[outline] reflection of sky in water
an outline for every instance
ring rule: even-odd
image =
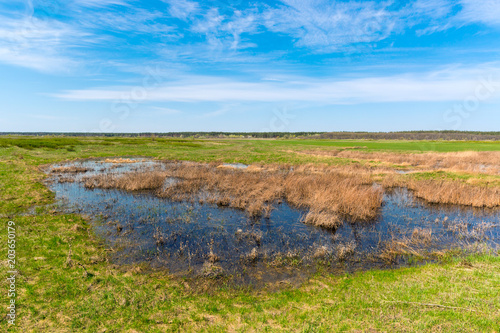
[[[85,189],[81,183],[53,183],[49,185],[66,210],[71,210],[93,217],[100,217],[105,223],[98,223],[97,231],[113,246],[122,248],[118,262],[151,261],[153,265],[165,267],[173,272],[186,270],[188,266],[200,266],[206,261],[207,255],[211,250],[220,257],[220,265],[231,272],[241,266],[241,258],[256,248],[261,257],[272,258],[279,254],[291,253],[303,258],[311,258],[314,251],[323,246],[334,254],[337,246],[354,242],[356,246],[356,260],[377,252],[384,241],[404,237],[410,237],[415,228],[432,229],[432,234],[438,241],[434,242],[432,249],[445,249],[457,244],[457,240],[464,242],[472,239],[457,238],[457,234],[450,231],[449,226],[458,222],[467,222],[467,230],[472,232],[480,223],[487,222],[496,225],[482,234],[488,244],[495,246],[500,236],[499,211],[462,207],[424,204],[421,200],[415,200],[407,190],[399,189],[386,193],[379,215],[374,221],[352,223],[346,222],[336,232],[304,224],[300,221],[305,213],[292,208],[285,203],[276,206],[269,218],[251,219],[242,211],[195,203],[179,203],[156,197],[148,193],[129,193],[117,190]],[[102,173],[108,170],[115,173],[127,172],[140,167],[158,167],[158,162],[153,162],[118,165],[88,161],[77,165],[95,169]],[[160,234],[163,241],[157,245],[156,240]],[[83,177],[95,174],[88,172]],[[119,233],[117,225],[123,228]]]

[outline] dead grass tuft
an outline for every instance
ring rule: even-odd
[[[137,163],[142,162],[142,160],[136,159],[114,158],[116,159],[106,159],[105,158],[104,163],[122,164],[127,163]]]
[[[251,252],[241,256],[241,259],[244,261],[249,262],[253,262],[257,261],[259,256],[257,248],[253,248],[251,251]]]
[[[342,219],[338,215],[326,212],[322,212],[310,211],[305,217],[303,221],[304,223],[318,226],[328,228],[336,228],[342,225]]]
[[[333,228],[342,224],[342,218],[348,218],[354,221],[371,219],[375,217],[382,202],[382,190],[373,187],[369,175],[354,172],[350,170],[326,169],[321,170],[310,166],[301,166],[293,170],[285,166],[273,166],[256,171],[252,168],[248,171],[235,169],[217,168],[217,164],[177,163],[165,163],[165,170],[157,171],[133,172],[118,176],[102,175],[87,178],[84,185],[88,188],[115,188],[127,190],[156,190],[157,195],[178,201],[196,200],[224,207],[230,207],[245,210],[250,216],[259,217],[263,215],[269,216],[273,206],[277,201],[286,200],[293,206],[312,210],[304,221],[315,225]],[[166,187],[162,186],[168,177],[178,180]]]
[[[220,266],[216,265],[212,262],[206,261],[203,266],[201,270],[201,275],[204,277],[208,278],[212,278],[214,279],[223,276],[224,272],[223,268]]]
[[[51,168],[51,173],[61,173],[59,174],[68,173],[85,173],[91,170],[92,169],[82,167],[72,166],[68,166],[66,167],[56,167],[52,169]]]
[[[347,243],[337,245],[335,249],[335,254],[336,258],[340,261],[346,260],[348,256],[355,254],[356,244],[354,241],[352,241]]]
[[[424,257],[423,252],[425,249],[430,247],[435,240],[430,229],[425,229],[415,228],[412,233],[411,237],[393,238],[383,243],[381,251],[379,255],[380,258],[388,263],[396,262],[396,260],[399,256],[406,255],[412,255],[418,257]]]
[[[414,195],[431,203],[457,204],[478,207],[495,207],[500,206],[500,189],[481,186],[476,186],[456,181],[432,180],[421,180],[407,179],[395,175],[391,175],[386,177],[382,183],[383,187],[405,187],[413,191]]]
[[[208,261],[213,264],[214,263],[218,262],[219,260],[220,262],[220,257],[213,253],[213,250],[211,249],[208,255]]]
[[[500,152],[479,152],[473,151],[440,153],[435,152],[419,153],[402,153],[380,152],[366,152],[347,149],[338,149],[336,150],[310,150],[299,152],[301,154],[339,158],[343,158],[362,161],[373,161],[399,165],[400,166],[422,169],[454,171],[480,173],[496,175],[500,174]]]
[[[139,170],[119,175],[106,174],[84,178],[84,183],[87,188],[116,188],[130,191],[145,190],[154,190],[156,195],[176,201],[194,201],[245,210],[251,217],[269,216],[276,203],[285,200],[292,206],[309,211],[302,222],[328,228],[337,228],[347,219],[353,222],[369,220],[375,218],[382,203],[383,195],[383,188],[405,187],[413,191],[414,195],[431,203],[457,204],[478,207],[500,207],[500,188],[473,185],[459,181],[441,180],[416,180],[403,175],[391,173],[381,178],[378,169],[358,165],[332,166],[306,164],[292,167],[284,165],[250,166],[246,169],[230,168],[220,168],[218,163],[205,164],[190,162],[164,162],[164,169]],[[381,186],[374,186],[374,179],[381,180]]]
[[[246,240],[251,242],[255,242],[258,245],[260,245],[263,235],[262,231],[249,231],[245,232],[238,230],[236,234],[237,239],[242,240]]]
[[[156,228],[156,229],[153,235],[153,239],[154,239],[157,246],[161,246],[165,244],[166,243],[166,239],[165,235],[161,232],[159,228]]]
[[[412,235],[410,239],[411,244],[430,246],[433,240],[432,234],[432,230],[431,229],[427,229],[415,228],[412,233]]]
[[[497,225],[489,222],[483,222],[478,224],[471,227],[468,222],[461,221],[457,221],[451,223],[447,225],[447,230],[453,233],[455,237],[469,241],[482,241],[488,238],[488,231],[498,226]]]
[[[323,258],[328,256],[332,252],[325,246],[321,246],[317,248],[316,248],[313,254],[313,258]]]
[[[104,174],[86,178],[84,181],[84,186],[91,189],[96,188],[106,188],[104,189],[115,188],[129,191],[146,190],[154,190],[162,187],[165,180],[166,174],[160,171],[154,171],[142,172],[138,171],[136,172],[128,173],[121,175]]]

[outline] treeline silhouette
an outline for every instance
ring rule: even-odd
[[[83,132],[79,133],[75,132],[24,132],[0,132],[0,135],[19,135],[42,136],[65,136],[69,137],[73,136],[78,137],[153,137],[176,138],[238,138],[284,138],[307,137],[322,135],[325,132],[244,132],[178,132],[156,133],[149,132],[137,133],[107,133]]]
[[[478,141],[492,140],[496,141],[500,140],[500,132],[462,131],[401,131],[399,132],[178,132],[156,133],[149,132],[137,133],[100,133],[88,132],[90,133],[64,132],[57,133],[51,132],[1,132],[0,135],[14,135],[47,136],[82,137],[152,137],[175,138],[260,138],[264,139],[275,138],[305,138],[320,139],[343,140],[351,139],[356,140],[364,139],[377,140],[455,140]]]
[[[362,139],[385,140],[448,140],[481,141],[493,140],[495,141],[500,140],[500,132],[490,132],[468,131],[409,131],[405,132],[338,132],[324,133],[318,136],[319,138],[324,139],[344,140],[347,139]]]

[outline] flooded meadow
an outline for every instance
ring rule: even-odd
[[[117,264],[147,263],[152,269],[164,270],[168,273],[181,276],[226,279],[241,285],[296,284],[317,272],[339,273],[376,268],[391,268],[438,260],[451,251],[470,253],[487,249],[497,250],[500,237],[500,209],[444,204],[431,204],[414,196],[413,192],[403,187],[383,188],[375,182],[356,183],[355,193],[369,193],[369,200],[345,204],[334,211],[312,205],[301,205],[285,186],[293,170],[279,171],[285,185],[269,195],[258,209],[246,209],[255,203],[250,200],[236,203],[238,193],[246,192],[244,187],[222,191],[222,185],[208,189],[200,185],[182,188],[182,170],[194,165],[190,162],[178,162],[141,159],[104,159],[70,162],[49,166],[46,171],[49,175],[47,185],[56,195],[58,209],[88,216],[92,221],[95,231],[112,251],[111,259]],[[205,180],[207,170],[219,174],[220,182],[246,177],[249,172],[266,173],[243,164],[200,165],[205,172],[196,178]],[[120,185],[120,177],[134,174],[125,187]],[[357,206],[369,206],[362,214],[351,209]],[[308,223],[325,217],[328,223]],[[257,201],[261,192],[254,192],[252,200]],[[335,196],[343,197],[341,190],[335,190]],[[322,200],[316,193],[311,200]],[[176,173],[168,171],[175,165]],[[311,199],[304,194],[304,200]],[[316,212],[312,219],[311,212]]]

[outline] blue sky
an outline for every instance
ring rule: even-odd
[[[215,0],[211,1],[169,0],[144,1],[126,0],[42,0],[0,1],[0,131],[108,132],[229,131],[356,131],[437,130],[446,129],[469,130],[500,130],[500,0],[485,0],[328,1],[322,0],[244,1]]]

